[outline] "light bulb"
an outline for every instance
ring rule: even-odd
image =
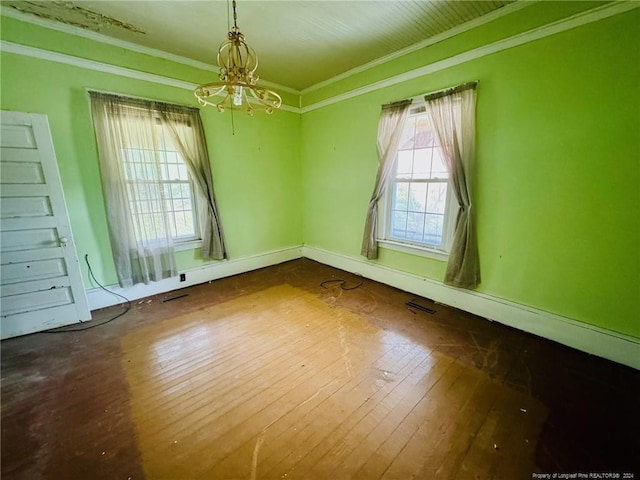
[[[234,89],[233,100],[233,104],[236,106],[241,106],[242,104],[243,91],[243,87],[237,87]]]

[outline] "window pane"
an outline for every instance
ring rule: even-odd
[[[425,215],[421,213],[411,213],[411,212],[407,214],[407,231],[406,238],[409,240],[418,241],[422,241],[423,235],[424,225],[425,219]]]
[[[154,213],[147,216],[151,223],[150,227],[151,231],[155,232],[155,238],[160,238],[166,236],[170,231],[170,229],[168,233],[169,226],[166,219],[162,213],[158,212],[159,213]]]
[[[413,173],[412,178],[417,179],[425,179],[429,177],[431,162],[432,148],[424,148],[415,150],[414,151]]]
[[[155,163],[155,153],[153,150],[147,149],[140,149],[141,156],[140,161],[144,163],[151,164]]]
[[[177,199],[173,199],[173,208],[177,211],[192,210],[192,207],[191,198],[181,198]]]
[[[137,218],[137,222],[135,226],[136,231],[138,236],[139,235],[142,237],[147,234],[145,232],[151,231],[152,223],[150,219],[150,214],[141,214],[136,216]]]
[[[414,143],[415,144],[414,148],[422,148],[431,147],[435,145],[435,137],[432,130],[428,116],[429,115],[423,114],[417,118],[416,127],[416,131]]]
[[[134,227],[135,235],[137,238],[139,234],[139,232],[138,225],[140,221],[140,216],[136,212],[132,212],[132,219]]]
[[[440,148],[434,148],[433,153],[431,173],[431,178],[436,179],[441,179],[450,178],[448,173],[442,157],[442,152]]]
[[[189,236],[193,235],[193,217],[191,212],[182,211],[174,213],[176,228],[176,237]]]
[[[182,184],[180,183],[170,183],[172,184],[168,184],[168,185],[170,192],[170,196],[173,198],[179,198],[183,196],[182,193]]]
[[[142,179],[147,180],[160,180],[160,171],[157,165],[152,161],[142,164],[143,168],[142,169]]]
[[[124,164],[124,176],[126,181],[132,180],[134,177],[134,168],[132,163],[130,162],[125,161]]]
[[[127,180],[141,180],[145,178],[145,168],[142,162],[132,162],[127,165],[126,172],[127,172],[126,176]]]
[[[410,211],[424,213],[425,211],[426,203],[427,183],[411,183],[409,193],[409,201],[408,210]]]
[[[173,213],[171,213],[170,212],[168,221],[169,223],[169,228],[172,239],[177,237],[177,230],[176,226],[175,217]]]
[[[153,211],[151,202],[144,200],[138,200],[140,201],[136,201],[132,202],[132,210],[137,213],[150,213]]]
[[[393,199],[393,203],[392,208],[395,210],[407,210],[408,206],[409,183],[394,183]]]
[[[392,211],[391,232],[391,236],[398,238],[405,238],[406,236],[407,213],[402,211]]]
[[[396,178],[409,178],[411,177],[413,158],[413,153],[412,149],[407,151],[399,151],[397,157],[396,174]]]
[[[444,219],[444,215],[427,214],[426,216],[425,227],[424,242],[430,244],[438,246],[442,243],[442,232]]]
[[[414,140],[416,120],[416,116],[409,116],[406,121],[404,128],[399,145],[399,150],[413,150],[414,146]]]
[[[139,200],[144,200],[149,201],[158,200],[159,192],[156,186],[151,184],[143,183],[133,183],[133,181],[130,185],[130,195],[132,201]]]
[[[191,186],[189,182],[185,182],[181,184],[181,193],[182,191],[181,197],[184,198],[190,198],[191,196]]]
[[[173,215],[174,207],[174,203],[172,198],[168,197],[167,196],[164,200],[164,206],[165,210],[163,211],[166,211],[170,217]]]
[[[178,165],[176,164],[168,164],[167,167],[168,173],[167,180],[180,180],[180,170]]]
[[[137,162],[141,161],[141,154],[139,150],[135,149],[125,149],[121,152],[123,153],[123,158],[124,158],[126,162]]]
[[[172,164],[179,164],[183,162],[182,158],[179,155],[177,151],[173,151],[169,150],[167,151],[166,152],[166,158],[167,163]]]
[[[138,162],[134,164],[135,179],[138,180],[144,180],[146,177],[146,166],[147,164],[142,162]]]
[[[430,183],[428,189],[427,201],[427,205],[426,212],[431,213],[444,214],[445,210],[446,202],[447,183]]]
[[[159,156],[157,159],[156,169],[157,168],[159,172],[159,176],[158,180],[166,181],[170,179],[170,174],[167,167],[166,158],[166,152],[158,152]]]
[[[179,165],[178,163],[178,178],[181,180],[187,181],[189,180],[188,171],[186,166],[184,163],[180,163]]]

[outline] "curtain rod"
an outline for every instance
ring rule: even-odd
[[[403,99],[405,100],[401,100],[385,104],[382,105],[382,109],[386,109],[391,108],[398,107],[411,104],[413,100],[414,99]]]
[[[424,101],[426,97],[433,98],[439,98],[439,97],[472,88],[476,88],[479,82],[478,79],[474,81],[469,81],[453,87],[449,87],[413,97],[412,98],[395,101],[382,105],[382,108],[388,108],[401,105],[405,102],[411,103],[415,101]]]
[[[97,93],[138,100],[147,101],[155,103],[163,103],[168,105],[172,105],[179,106],[196,110],[201,110],[197,106],[184,104],[177,102],[169,102],[165,100],[161,100],[145,97],[140,96],[132,95],[98,89],[94,88],[86,87],[84,89],[86,93],[94,92]]]
[[[451,88],[446,89],[436,92],[428,94],[424,96],[425,101],[433,100],[456,93],[471,89],[475,89],[478,85],[478,81],[474,81],[470,82],[467,82]]]

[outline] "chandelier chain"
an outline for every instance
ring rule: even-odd
[[[233,12],[234,26],[235,29],[238,29],[237,24],[236,4],[236,0],[233,0],[232,3]]]

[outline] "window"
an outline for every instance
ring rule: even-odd
[[[413,107],[405,125],[397,153],[394,171],[391,176],[387,190],[386,207],[382,210],[384,217],[382,221],[383,243],[404,245],[445,252],[449,251],[452,237],[457,206],[448,183],[449,175],[443,160],[441,150],[425,107]]]
[[[225,244],[214,198],[213,184],[203,127],[198,109],[155,101],[90,91],[90,97],[113,259],[120,285],[126,287],[142,282],[147,283],[177,275],[175,250],[199,247],[202,259],[227,259]]]
[[[183,158],[172,142],[165,127],[158,125],[155,133],[156,145],[155,149],[145,145],[128,146],[121,149],[121,158],[124,167],[125,179],[129,193],[128,198],[129,204],[134,220],[133,224],[137,241],[146,238],[162,238],[166,228],[175,243],[196,241],[200,237],[198,228],[196,204],[193,185]]]

